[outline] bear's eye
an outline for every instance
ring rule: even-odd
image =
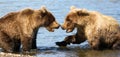
[[[48,14],[43,13],[41,16],[44,17]]]
[[[69,19],[67,19],[65,20],[71,22],[71,20]]]

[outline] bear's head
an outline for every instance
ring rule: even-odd
[[[71,10],[67,15],[62,26],[62,29],[65,30],[67,31],[65,32],[72,32],[76,26],[77,27],[78,25],[82,26],[86,24],[86,20],[84,19],[88,18],[89,14],[86,9],[80,9],[73,7],[71,7]]]
[[[41,7],[41,8],[37,10],[27,9],[23,10],[21,16],[21,17],[25,16],[24,19],[27,18],[29,19],[29,22],[30,24],[33,28],[44,27],[49,31],[52,32],[55,30],[53,29],[58,29],[60,25],[59,25],[55,19],[55,18],[52,13],[48,11],[45,7]]]
[[[55,30],[53,29],[58,29],[60,25],[59,25],[55,19],[55,18],[52,13],[48,11],[45,7],[42,7],[40,10],[40,19],[43,19],[44,23],[43,21],[43,25],[48,31],[53,32]]]

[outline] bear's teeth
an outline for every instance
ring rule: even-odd
[[[65,31],[68,33],[71,32],[71,29],[69,29]]]
[[[51,29],[48,31],[53,32],[54,32],[54,29]]]
[[[51,29],[51,32],[54,32],[54,29]]]

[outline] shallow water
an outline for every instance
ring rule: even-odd
[[[0,16],[2,16],[8,13],[8,12],[22,10],[20,9],[31,7],[29,8],[38,9],[41,7],[39,6],[45,5],[49,11],[51,11],[56,18],[57,21],[61,24],[62,24],[66,15],[69,11],[70,10],[70,6],[74,5],[75,6],[81,8],[85,8],[89,10],[99,11],[100,12],[104,14],[112,16],[118,20],[120,23],[120,0],[89,0],[91,1],[85,0],[19,0],[21,1],[15,0],[0,0]],[[87,42],[82,43],[84,44],[75,45],[71,45],[66,48],[60,48],[54,44],[56,43],[54,42],[61,41],[68,35],[75,34],[76,31],[75,31],[71,33],[67,33],[60,28],[54,32],[49,32],[44,28],[40,28],[38,33],[37,40],[37,44],[38,48],[37,52],[33,52],[32,55],[30,53],[29,55],[37,57],[120,57],[120,51],[115,50],[111,50],[97,51],[86,49]],[[14,54],[12,55],[8,55],[8,56],[12,56],[15,55]],[[18,57],[16,56],[14,56],[14,57]],[[1,56],[1,52],[0,54]],[[24,55],[23,57],[25,57]],[[7,56],[4,56],[5,57]]]

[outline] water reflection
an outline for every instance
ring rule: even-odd
[[[119,57],[120,52],[116,50],[112,51],[114,50],[110,50],[98,51],[93,50],[89,50],[85,52],[84,51],[85,57]],[[79,55],[81,51],[79,53],[78,51],[78,56],[82,56],[80,55]]]
[[[39,56],[41,56],[41,57],[44,56],[44,57],[51,57],[52,56],[52,57],[56,57],[57,55],[58,57],[119,57],[120,56],[120,53],[119,50],[103,50],[104,51],[90,50],[90,49],[81,49],[82,48],[74,47],[74,48],[69,47],[69,48],[57,48],[57,47],[56,48],[55,47],[48,50],[46,50],[46,49],[42,51],[42,50]],[[46,50],[46,51],[45,51]]]

